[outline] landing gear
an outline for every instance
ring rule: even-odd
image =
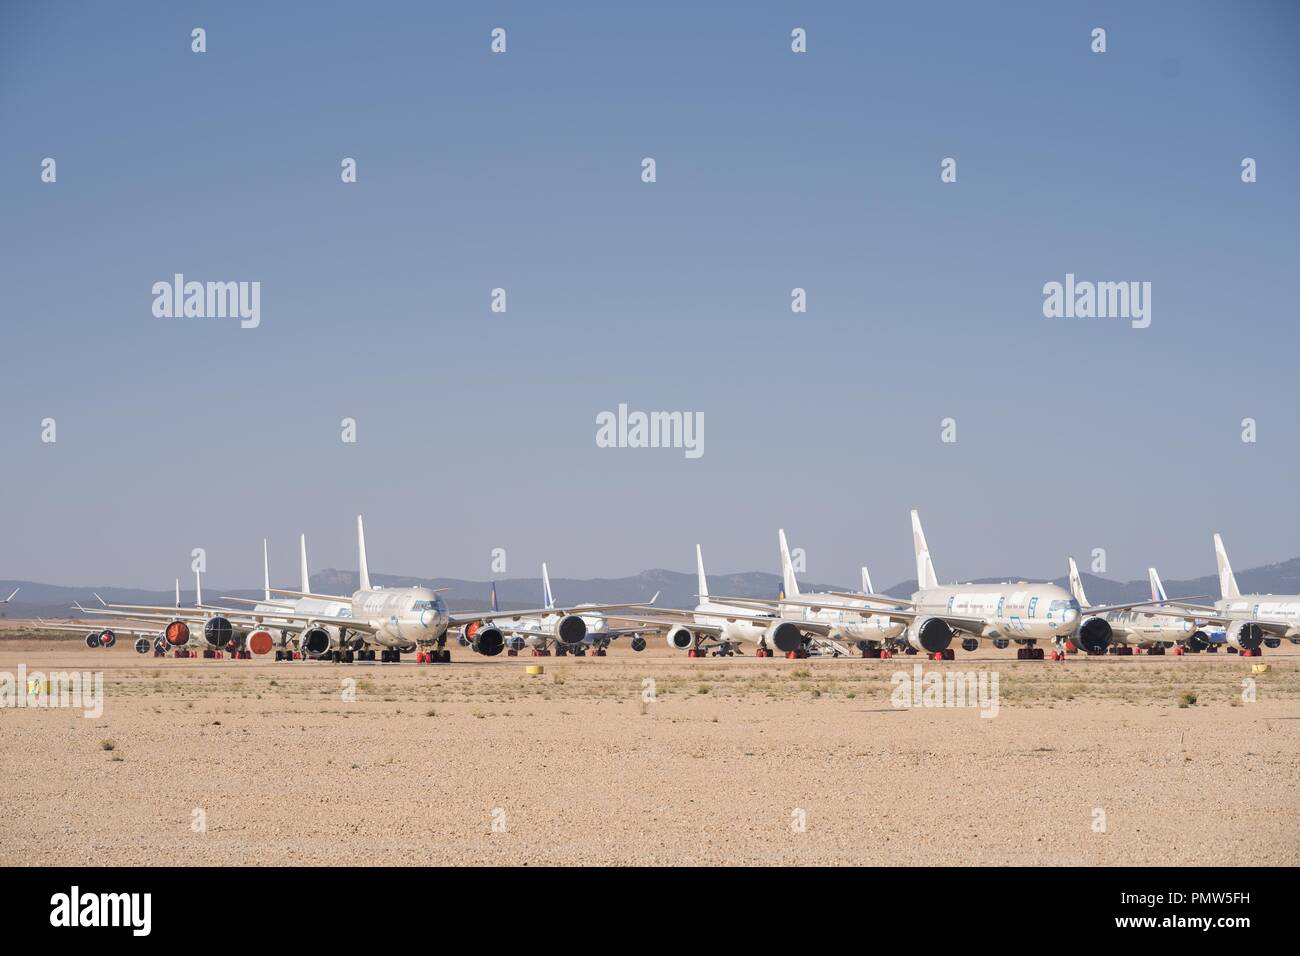
[[[1147,654],[1155,656],[1162,656],[1166,654],[1165,647],[1161,644],[1156,644],[1147,649]]]
[[[1017,649],[1017,660],[1044,660],[1044,649],[1033,646],[1022,647]]]
[[[400,663],[401,656],[401,652],[396,649],[385,648],[380,651],[381,663]]]
[[[930,655],[932,660],[937,661],[954,660],[955,656],[954,650],[950,648],[949,648],[934,652]]]

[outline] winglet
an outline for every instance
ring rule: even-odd
[[[938,581],[917,510],[912,510],[911,515],[917,571],[918,589],[923,590],[938,587]]]
[[[102,606],[106,607],[109,605],[104,600],[98,593],[92,592],[93,594]]]
[[[13,592],[1,603],[9,603],[13,598],[19,592],[20,588],[15,588]]]
[[[778,533],[784,597],[789,598],[794,598],[800,595],[799,587],[791,559],[786,537],[783,529],[779,529]]]
[[[652,598],[648,602],[649,605],[655,605],[660,595],[661,591],[656,591]]]
[[[362,516],[358,514],[357,521],[357,529],[359,554],[360,590],[371,590],[371,585],[368,570],[368,565],[365,544]]]
[[[862,574],[862,578],[863,594],[874,594],[874,591],[868,569],[866,566],[862,566],[861,570]]]
[[[1241,595],[1220,535],[1216,532],[1213,536],[1220,582],[1221,596],[1224,600],[1239,598]]]

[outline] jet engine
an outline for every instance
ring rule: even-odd
[[[134,643],[134,648],[137,653],[142,654],[148,654],[152,646],[150,639],[143,637],[139,637]]]
[[[181,620],[172,620],[165,628],[162,635],[171,647],[184,647],[190,641],[190,629],[187,623]]]
[[[219,615],[215,615],[207,620],[204,625],[204,638],[211,647],[224,649],[229,645],[234,636],[234,627],[228,619]]]
[[[116,642],[116,636],[111,630],[105,629],[99,633],[99,646],[106,648],[110,648],[114,646]]]
[[[460,628],[457,639],[460,646],[470,646],[477,631],[482,626],[481,622],[472,622]]]
[[[495,626],[487,625],[476,629],[471,643],[472,651],[485,656],[498,656],[504,648],[505,642],[503,632]]]
[[[85,638],[86,647],[94,649],[100,647],[100,636],[98,631],[88,633]]]
[[[558,621],[555,627],[555,637],[561,643],[568,645],[574,645],[582,643],[587,633],[586,622],[579,616],[570,614],[563,617]]]
[[[1233,647],[1240,651],[1256,651],[1262,643],[1264,638],[1264,632],[1260,625],[1252,621],[1239,621],[1231,624],[1226,628],[1226,641]]]
[[[906,639],[909,645],[916,650],[931,653],[947,650],[953,639],[953,631],[946,622],[937,618],[923,618],[909,626],[906,633]]]
[[[1112,628],[1108,621],[1098,616],[1085,617],[1081,622],[1076,634],[1072,639],[1076,646],[1089,654],[1103,654],[1111,642],[1113,634]]]
[[[630,644],[633,651],[638,653],[644,651],[647,645],[644,637],[637,635],[632,637]]]
[[[769,648],[773,648],[786,653],[799,650],[804,644],[803,634],[796,624],[789,621],[778,621],[768,626],[764,633],[764,640]]]
[[[248,651],[259,656],[269,653],[275,644],[271,631],[258,627],[249,632],[245,640],[245,645]]]
[[[693,635],[689,628],[680,624],[674,626],[667,631],[666,637],[668,645],[672,648],[678,650],[685,650],[691,647],[694,641]]]
[[[300,633],[300,649],[304,656],[316,658],[328,652],[334,643],[332,635],[325,627],[317,625],[308,628]]]

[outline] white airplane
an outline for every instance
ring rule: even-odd
[[[803,631],[804,645],[795,656],[808,656],[809,652],[832,656],[847,656],[850,652],[846,644],[855,645],[864,658],[877,658],[891,654],[889,648],[903,635],[906,626],[885,614],[877,613],[883,605],[861,596],[850,596],[840,592],[801,594],[784,530],[779,528],[778,539],[783,580],[782,595],[777,601],[728,597],[719,597],[722,601],[752,608],[780,607],[783,617],[801,626],[812,625],[817,628]],[[862,567],[863,594],[872,594],[872,588],[868,568]],[[895,601],[883,606],[886,611],[896,606]]]
[[[1144,649],[1151,655],[1162,655],[1168,647],[1194,639],[1194,628],[1191,622],[1177,615],[1161,613],[1151,609],[1132,607],[1099,613],[1089,606],[1076,562],[1069,558],[1069,580],[1071,593],[1081,606],[1082,619],[1076,640],[1079,647],[1091,655],[1105,654],[1108,649],[1112,654],[1131,655]],[[1168,599],[1155,568],[1148,568],[1152,596],[1149,604],[1162,607]],[[1100,644],[1099,637],[1104,631],[1102,624],[1109,626],[1110,638],[1104,646]]]
[[[963,650],[976,651],[981,640],[989,640],[1001,649],[1014,641],[1022,646],[1016,651],[1018,660],[1043,660],[1044,654],[1037,642],[1048,641],[1054,645],[1052,660],[1064,660],[1066,640],[1080,643],[1079,626],[1082,617],[1079,602],[1060,586],[1051,583],[939,584],[918,514],[914,509],[911,514],[918,587],[911,600],[894,609],[877,611],[907,625],[905,640],[912,648],[937,660],[953,660],[952,641],[960,638]],[[1148,603],[1142,602],[1090,608],[1096,622],[1085,639],[1104,648],[1110,642],[1111,630],[1103,615],[1109,611]]]
[[[739,643],[755,643],[759,657],[771,657],[774,649],[791,656],[800,656],[807,644],[803,627],[823,634],[829,632],[826,626],[788,620],[778,617],[773,611],[758,609],[740,599],[710,600],[701,547],[696,544],[699,602],[693,611],[658,608],[648,605],[634,606],[633,611],[652,612],[651,616],[619,614],[620,618],[656,626],[663,630],[670,648],[687,651],[689,657],[732,656],[737,653]]]
[[[1261,656],[1263,646],[1278,648],[1283,638],[1300,644],[1300,595],[1241,594],[1220,535],[1216,532],[1213,537],[1220,584],[1221,598],[1211,607],[1174,602],[1182,609],[1176,612],[1190,620],[1215,626],[1223,630],[1223,641],[1230,649],[1248,657]],[[1206,639],[1189,643],[1189,650],[1214,650],[1217,643],[1213,634],[1205,634]]]
[[[595,656],[605,656],[611,641],[627,634],[633,635],[630,646],[637,652],[644,650],[647,643],[641,633],[645,628],[610,628],[604,611],[614,608],[626,608],[630,605],[602,605],[586,603],[567,608],[557,608],[550,583],[547,565],[542,563],[543,607],[541,612],[500,612],[494,582],[491,588],[490,613],[483,622],[476,621],[462,627],[459,639],[462,645],[472,646],[477,653],[494,656],[502,651],[495,641],[485,641],[479,631],[486,626],[494,629],[504,636],[508,655],[515,656],[527,646],[535,656],[549,656],[553,645],[556,656],[585,656],[589,647]],[[657,592],[648,603],[653,605],[659,596]]]
[[[302,597],[281,601],[273,599],[270,583],[267,543],[264,538],[264,593],[261,601],[242,598],[223,596],[222,601],[252,604],[251,615],[263,615],[261,622],[267,630],[255,633],[246,640],[254,654],[264,654],[275,648],[277,661],[294,659],[294,651],[290,643],[291,637],[297,637],[298,653],[305,658],[318,658],[338,654],[341,662],[350,662],[348,654],[364,653],[361,659],[373,659],[363,633],[349,634],[347,620],[351,618],[353,604],[349,601]],[[302,593],[310,593],[310,579],[305,538],[304,533],[300,537],[300,577]],[[283,621],[277,624],[278,617],[285,612],[312,618],[312,622],[304,625]],[[338,619],[338,623],[324,623],[328,620]],[[271,636],[271,631],[278,635],[278,641]]]
[[[379,645],[383,662],[399,662],[402,653],[418,651],[418,662],[450,662],[450,651],[443,649],[449,618],[445,603],[435,591],[421,587],[388,589],[370,586],[362,520],[358,515],[357,524],[361,587],[350,597],[266,588],[267,593],[302,599],[306,603],[263,601],[269,610],[242,611],[203,605],[200,588],[194,612],[177,614],[171,609],[152,606],[110,605],[95,614],[117,614],[130,619],[172,611],[163,633],[169,645],[178,649],[180,656],[188,656],[190,648],[205,641],[204,657],[220,655],[223,648],[237,648],[240,656],[248,654],[241,646],[249,644],[269,650],[274,641],[269,628],[279,628],[297,633],[306,656],[330,656],[336,663],[375,659],[375,650],[364,645]],[[204,614],[201,639],[194,634],[195,614]],[[322,641],[334,644],[336,637],[341,646],[322,646]],[[349,613],[340,613],[340,604]]]

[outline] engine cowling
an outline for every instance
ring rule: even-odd
[[[505,639],[502,631],[497,627],[489,625],[476,629],[471,644],[473,651],[485,656],[498,656],[505,647]]]
[[[457,639],[460,646],[470,646],[475,634],[482,625],[482,622],[472,622],[460,628]]]
[[[100,646],[104,648],[110,648],[114,646],[116,642],[116,634],[107,628],[99,633]]]
[[[977,651],[979,647],[979,641],[973,638],[967,638],[962,640],[961,645],[962,649],[967,652],[970,653]]]
[[[637,635],[631,638],[630,645],[634,652],[641,652],[645,650],[647,645],[645,638],[639,635]]]
[[[162,636],[171,647],[180,647],[188,644],[191,634],[189,626],[184,620],[172,620],[165,628]]]
[[[246,636],[245,645],[250,653],[261,656],[269,653],[273,648],[275,642],[271,632],[263,628],[255,628]]]
[[[229,646],[234,637],[234,627],[228,619],[219,614],[208,619],[204,625],[204,637],[208,644],[215,648],[225,648]]]
[[[152,647],[152,643],[149,638],[141,637],[134,642],[134,650],[140,654],[148,654]]]
[[[951,644],[953,637],[953,631],[945,621],[937,618],[926,618],[915,622],[907,628],[906,637],[908,644],[918,651],[930,653],[946,650]]]
[[[1264,641],[1264,632],[1258,623],[1251,621],[1238,621],[1228,626],[1226,630],[1226,640],[1233,647],[1240,651],[1244,650],[1253,651],[1257,650]]]
[[[670,647],[677,650],[685,650],[691,647],[694,640],[693,635],[689,628],[683,625],[676,625],[669,629],[666,635],[667,642]]]
[[[575,645],[583,642],[587,633],[586,622],[579,616],[570,614],[563,617],[557,622],[555,629],[556,640],[567,645]]]
[[[100,640],[99,631],[88,633],[85,637],[85,643],[88,648],[94,649],[100,647]]]
[[[1113,639],[1113,631],[1109,622],[1098,616],[1085,617],[1081,622],[1076,634],[1072,639],[1076,646],[1089,654],[1103,654]]]
[[[326,628],[319,626],[315,626],[305,629],[300,635],[300,649],[304,656],[318,657],[328,652],[333,644],[331,635]]]
[[[799,650],[805,643],[803,633],[794,623],[787,621],[779,621],[768,626],[764,633],[764,640],[769,648],[773,648],[786,653]]]

